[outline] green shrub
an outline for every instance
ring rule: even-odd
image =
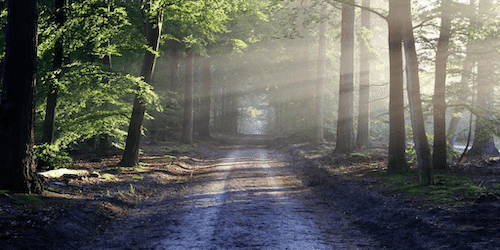
[[[50,144],[44,144],[40,145],[35,145],[34,150],[34,155],[35,159],[38,163],[37,170],[49,170],[67,167],[71,166],[73,163],[72,157],[71,159],[66,152],[60,150],[58,146]]]

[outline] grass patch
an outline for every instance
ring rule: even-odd
[[[130,193],[134,194],[135,192],[135,187],[134,189],[133,184],[130,184],[129,191]]]
[[[170,160],[174,161],[176,158],[175,156],[169,155],[165,155],[164,158]]]
[[[113,174],[105,173],[99,177],[106,179],[107,180],[109,180],[114,179],[115,177]]]
[[[14,198],[13,196],[11,201],[13,204],[22,205],[23,205],[27,203],[44,203],[42,199],[40,197],[29,194],[19,194],[21,195],[16,195]]]
[[[386,177],[388,182],[391,187],[390,192],[395,193],[399,192],[415,196],[419,196],[428,202],[445,203],[451,202],[470,201],[474,200],[479,194],[493,194],[498,191],[479,186],[479,182],[465,177],[461,177],[446,175],[435,175],[435,184],[431,185],[422,185],[418,180],[418,175],[414,173],[409,174],[401,175],[392,175]]]
[[[144,172],[148,171],[149,166],[153,165],[152,164],[141,162],[139,164],[133,167],[131,167],[128,169],[127,169],[128,171],[137,172]]]
[[[175,152],[179,152],[183,153],[189,151],[190,151],[196,148],[196,145],[192,144],[178,144],[178,145],[171,147],[167,149],[162,149],[162,152],[168,153]],[[174,158],[175,160],[175,157]]]
[[[132,176],[132,179],[141,180],[145,179],[144,178],[143,176]]]
[[[354,152],[349,155],[349,157],[350,159],[355,161],[370,160],[372,159],[372,156],[368,154],[365,154],[357,152]]]

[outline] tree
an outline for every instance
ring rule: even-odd
[[[318,54],[317,73],[315,109],[315,139],[316,143],[321,143],[324,141],[323,128],[323,104],[324,106],[323,96],[325,80],[325,70],[327,47],[327,41],[326,34],[328,22],[327,21],[328,11],[328,7],[329,6],[325,5],[322,14],[321,20],[319,27],[319,37]]]
[[[341,57],[339,93],[339,100],[336,147],[334,153],[340,154],[343,153],[350,153],[356,149],[354,134],[353,122],[354,110],[353,106],[354,98],[353,68],[354,64],[354,25],[355,17],[354,0],[347,0],[342,5]]]
[[[201,98],[201,116],[199,134],[201,136],[210,137],[210,122],[211,100],[211,58],[207,57],[203,59],[203,92]]]
[[[38,9],[36,0],[9,0],[8,5],[8,17],[6,35],[5,69],[3,76],[3,86],[0,105],[0,172],[0,188],[18,192],[38,193],[42,191],[41,181],[35,172],[35,166],[33,154],[34,136],[34,111],[35,103],[34,94],[36,90],[37,33]]]
[[[47,97],[47,102],[45,114],[45,118],[43,128],[43,132],[42,143],[52,144],[54,140],[54,136],[56,112],[57,100],[58,92],[58,88],[55,83],[49,83],[49,91]],[[55,44],[54,50],[53,63],[53,70],[57,71],[61,69],[63,62],[64,51],[62,34],[57,40]],[[65,19],[64,9],[65,5],[65,0],[54,0],[55,14],[55,21],[59,29],[64,25]]]
[[[446,103],[445,99],[446,87],[446,74],[447,68],[448,46],[451,33],[451,18],[450,16],[451,0],[443,0],[441,6],[441,18],[440,37],[439,37],[435,63],[435,86],[433,102],[434,106],[434,142],[432,160],[433,158],[433,165],[435,169],[447,169],[446,128]]]
[[[139,158],[140,141],[142,133],[142,124],[144,119],[145,109],[145,105],[139,94],[134,100],[134,104],[127,136],[126,144],[122,159],[119,164],[122,166],[133,166],[138,164]],[[143,76],[145,82],[152,83],[153,77],[159,45],[162,25],[162,10],[147,19],[146,26],[146,36],[148,41],[148,45],[150,49],[146,51],[141,69],[141,76]],[[152,5],[152,2],[147,2],[148,6]],[[147,11],[155,11],[149,7]]]
[[[420,176],[420,181],[426,184],[433,184],[432,167],[432,163],[430,155],[430,151],[425,130],[422,106],[420,95],[420,88],[418,72],[418,61],[413,33],[413,29],[411,13],[411,0],[404,0],[402,5],[403,17],[402,21],[403,25],[403,41],[405,52],[406,65],[407,87],[411,121],[413,132],[413,137],[419,170]]]
[[[389,123],[390,127],[389,136],[389,145],[388,168],[389,173],[392,174],[408,172],[409,168],[405,155],[406,142],[405,137],[404,104],[403,70],[402,51],[402,29],[401,20],[403,19],[402,12],[403,5],[401,0],[389,0],[389,14],[387,18],[389,33],[389,47],[390,69],[390,89],[389,112]]]
[[[493,85],[495,72],[494,58],[491,56],[495,54],[490,45],[492,34],[488,33],[478,43],[478,61],[477,86],[478,84],[477,97],[478,109],[481,110],[482,116],[478,116],[476,119],[476,124],[472,149],[467,153],[470,155],[498,155],[500,154],[495,145],[493,134],[493,130],[491,122],[486,119],[491,116],[492,102],[494,87]],[[490,13],[487,12],[491,9],[492,4],[492,0],[480,0],[478,11],[480,21],[483,26],[488,22]]]
[[[455,103],[462,104],[469,99],[471,90],[471,84],[475,78],[473,72],[474,71],[477,59],[473,52],[475,44],[474,33],[478,26],[475,0],[472,0],[468,5],[468,10],[465,11],[465,18],[468,23],[466,22],[467,27],[465,28],[464,39],[467,42],[465,48],[465,57],[462,63],[462,69],[460,75],[460,81],[454,91],[455,95],[451,95]],[[462,119],[464,108],[463,106],[459,106],[453,109],[454,113],[449,123],[448,134],[447,133],[448,142],[452,147],[454,145],[459,133],[458,129],[461,118]]]
[[[358,127],[356,141],[357,146],[361,148],[370,146],[370,54],[368,47],[370,42],[368,33],[370,30],[370,12],[366,9],[370,9],[370,0],[363,0],[361,5],[365,8],[361,12],[361,22],[363,38],[360,44],[360,67],[359,90],[359,100],[358,123]]]
[[[193,144],[193,102],[194,68],[194,53],[192,49],[188,47],[186,62],[185,92],[184,95],[184,111],[182,133],[180,142],[184,144]]]

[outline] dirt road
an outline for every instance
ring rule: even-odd
[[[368,248],[370,240],[346,224],[340,215],[326,207],[326,203],[312,193],[296,176],[296,167],[291,164],[280,151],[262,147],[236,147],[227,151],[226,155],[219,163],[209,166],[209,170],[197,181],[186,184],[178,198],[147,202],[135,208],[127,219],[113,224],[100,237],[88,242],[88,249],[265,249],[349,249]]]

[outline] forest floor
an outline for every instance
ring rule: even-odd
[[[5,249],[278,249],[500,249],[500,158],[466,159],[460,163],[452,163],[449,171],[436,172],[436,185],[426,186],[418,185],[418,175],[414,173],[389,177],[386,172],[387,156],[384,149],[370,149],[349,155],[333,155],[331,145],[297,144],[288,139],[253,136],[224,137],[220,136],[215,139],[196,141],[196,149],[168,142],[152,145],[144,145],[140,166],[127,168],[117,166],[120,156],[101,158],[85,155],[78,158],[70,170],[55,171],[45,180],[45,192],[40,195],[22,195],[0,191],[0,248]]]

